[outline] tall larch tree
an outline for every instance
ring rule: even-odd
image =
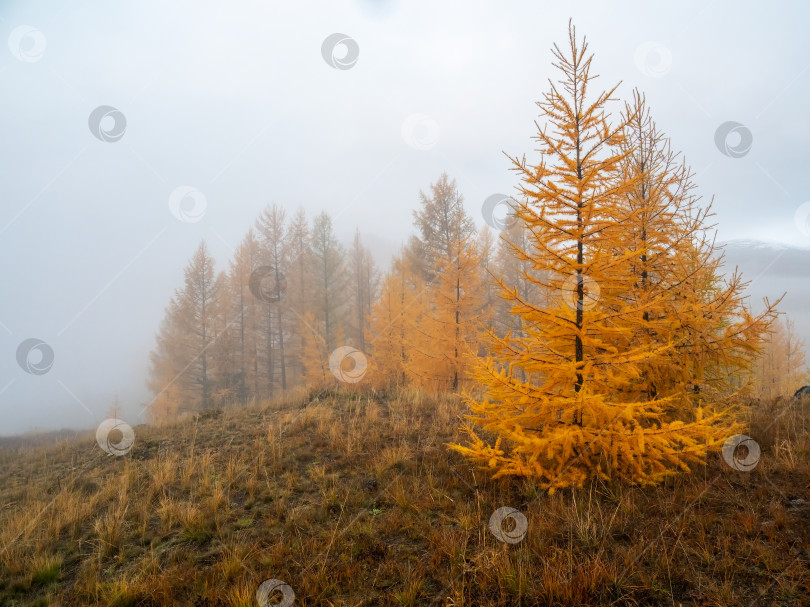
[[[380,388],[404,385],[407,381],[405,367],[408,360],[410,344],[414,341],[413,333],[418,329],[419,318],[414,322],[419,305],[419,298],[425,294],[425,285],[421,271],[414,270],[408,260],[405,249],[393,259],[391,268],[384,278],[380,290],[380,294],[372,306],[365,342],[370,352],[369,369],[368,373],[370,383]]]
[[[474,223],[464,207],[463,198],[458,191],[455,181],[443,173],[437,182],[431,185],[430,196],[420,191],[420,208],[414,212],[415,224],[419,232],[417,241],[424,255],[423,273],[428,285],[424,298],[416,298],[412,317],[415,321],[406,364],[406,374],[424,387],[435,390],[456,390],[466,377],[470,347],[477,347],[478,327],[486,320],[481,257]]]
[[[491,470],[495,476],[524,475],[536,477],[548,491],[579,484],[594,476],[650,485],[705,459],[707,450],[727,439],[730,426],[719,414],[705,416],[699,407],[689,423],[665,417],[666,398],[637,396],[633,389],[641,372],[639,366],[664,357],[668,348],[634,339],[642,325],[645,302],[631,297],[634,279],[630,270],[641,251],[628,249],[623,227],[630,218],[624,200],[637,182],[625,169],[626,150],[622,146],[629,118],[623,116],[614,122],[607,109],[616,87],[592,96],[591,56],[584,40],[580,43],[571,25],[566,51],[554,45],[555,66],[562,75],[538,104],[546,124],[537,126],[540,160],[529,165],[525,158],[512,160],[522,183],[515,215],[529,231],[530,249],[515,251],[520,259],[531,262],[534,272],[527,276],[542,294],[537,300],[523,300],[515,288],[500,282],[501,296],[512,304],[512,313],[522,319],[523,336],[487,334],[491,355],[478,363],[474,375],[485,391],[482,399],[468,393],[464,397],[472,409],[471,422],[499,436],[493,445],[478,436],[473,425],[467,426],[470,443],[452,447]]]
[[[153,423],[167,420],[177,416],[189,400],[196,397],[196,392],[190,395],[188,383],[183,375],[188,363],[186,336],[182,333],[180,319],[182,310],[178,291],[170,300],[156,336],[156,346],[150,353],[150,364],[147,385],[153,396],[147,408],[147,418]]]
[[[286,330],[283,300],[286,296],[286,272],[288,263],[287,256],[288,248],[286,242],[285,211],[275,203],[263,210],[256,222],[256,228],[260,236],[263,267],[267,270],[257,290],[262,294],[261,300],[264,308],[264,362],[267,384],[267,397],[273,397],[277,383],[283,391],[287,389],[287,364],[284,340]]]
[[[348,322],[351,338],[354,345],[364,352],[366,351],[365,336],[368,316],[377,293],[379,279],[378,271],[370,250],[364,246],[358,229],[355,234],[348,256],[348,278],[351,301],[351,311],[349,315]]]
[[[481,273],[481,280],[483,291],[484,304],[490,317],[491,323],[494,312],[494,308],[498,299],[495,286],[491,279],[492,271],[495,267],[496,241],[497,236],[488,225],[484,225],[478,233],[478,243]]]
[[[214,261],[209,252],[206,243],[202,242],[193,256],[189,266],[184,270],[185,284],[181,299],[182,312],[180,318],[182,329],[188,340],[187,354],[190,358],[189,379],[199,390],[199,408],[211,408],[212,383],[209,368],[211,357],[210,348],[218,336],[215,331],[214,320],[216,293],[216,283]]]
[[[286,276],[287,288],[282,301],[285,312],[290,316],[291,336],[286,347],[290,355],[292,383],[303,383],[305,371],[304,339],[306,327],[303,323],[303,318],[306,313],[312,311],[313,303],[313,277],[310,270],[312,257],[309,223],[304,208],[299,208],[289,222],[285,239],[287,247],[288,272]]]
[[[245,403],[250,399],[259,397],[260,392],[259,345],[263,303],[250,292],[250,281],[253,271],[261,265],[262,253],[255,231],[250,228],[235,252],[229,268],[229,282],[236,323],[231,333],[231,343],[236,355],[239,376],[238,383],[238,401]]]
[[[710,218],[712,205],[700,206],[690,170],[670,147],[669,139],[658,130],[642,95],[635,91],[632,103],[626,105],[625,171],[635,184],[624,197],[628,220],[624,225],[625,247],[639,251],[629,270],[634,279],[631,297],[642,306],[642,325],[636,335],[651,347],[671,344],[665,356],[640,364],[640,378],[632,389],[651,398],[664,395],[671,398],[667,411],[688,421],[697,406],[717,411],[730,408],[751,390],[743,380],[761,347],[764,336],[774,317],[776,304],[765,303],[765,311],[754,316],[744,304],[745,283],[736,271],[726,281],[721,274],[723,259],[722,248],[715,245]]]
[[[413,263],[413,267],[421,269],[427,282],[431,281],[447,262],[454,257],[458,242],[475,233],[475,224],[464,208],[463,199],[457,188],[456,181],[451,179],[444,172],[435,183],[431,184],[429,193],[419,190],[419,208],[413,212],[415,226],[418,232],[411,241],[411,247],[415,250],[412,254],[422,257],[422,264]]]
[[[209,254],[206,244],[202,241],[184,271],[184,287],[175,291],[157,337],[157,347],[152,353],[149,385],[158,399],[158,417],[186,410],[195,410],[212,407],[213,403],[214,376],[209,366],[213,353],[211,349],[218,337],[216,332],[217,290],[213,259]],[[179,403],[169,402],[167,398],[177,399]]]
[[[310,268],[313,290],[313,310],[316,322],[321,324],[326,347],[329,352],[341,344],[336,343],[338,327],[342,320],[346,294],[345,251],[335,236],[331,218],[325,211],[314,217],[311,233],[311,264]]]
[[[215,338],[210,348],[210,367],[209,371],[211,387],[211,406],[221,407],[234,402],[238,402],[239,384],[239,368],[236,351],[233,341],[233,334],[238,322],[233,300],[233,296],[227,274],[221,270],[216,276],[214,284],[214,296],[211,306],[211,330]]]

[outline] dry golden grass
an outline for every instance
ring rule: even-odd
[[[0,449],[0,606],[144,605],[257,606],[255,591],[264,579],[282,579],[295,590],[295,605],[798,605],[810,603],[810,404],[781,401],[754,404],[747,433],[759,442],[763,456],[753,472],[732,471],[717,454],[703,467],[651,490],[596,482],[549,496],[529,478],[493,481],[444,446],[457,440],[462,405],[455,399],[405,391],[396,394],[324,393],[291,397],[284,402],[215,411],[157,427],[136,426],[136,443],[128,456],[109,457],[95,446],[92,435],[44,447]],[[514,506],[528,518],[528,533],[514,544],[499,542],[489,530],[490,515],[501,506]]]

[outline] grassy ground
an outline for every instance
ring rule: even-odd
[[[0,447],[0,605],[202,605],[257,605],[256,590],[265,579],[281,579],[295,591],[295,605],[793,605],[810,604],[810,413],[782,403],[756,406],[749,433],[762,447],[762,458],[753,472],[734,472],[716,455],[707,466],[652,490],[597,483],[548,496],[527,479],[492,481],[443,445],[457,439],[461,405],[452,398],[435,400],[412,392],[393,395],[304,395],[271,405],[225,409],[161,427],[136,426],[136,443],[128,456],[108,457],[89,436],[42,447]],[[528,533],[517,543],[501,543],[488,528],[491,514],[502,506],[514,506],[528,518]]]

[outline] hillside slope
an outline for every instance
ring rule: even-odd
[[[527,480],[491,481],[444,446],[457,439],[461,404],[451,398],[435,400],[414,393],[375,396],[321,393],[270,405],[216,411],[160,428],[137,426],[132,451],[121,458],[105,455],[91,435],[41,448],[0,448],[0,605],[142,605],[257,605],[256,590],[264,580],[282,580],[294,594],[295,605],[574,605],[593,604],[798,605],[810,602],[810,414],[799,404],[758,405],[750,432],[762,446],[762,458],[752,472],[733,471],[717,454],[705,467],[653,489],[594,484],[548,496]],[[525,536],[506,519],[500,541],[489,527],[494,511],[512,506],[527,518]],[[287,604],[277,590],[270,603]]]

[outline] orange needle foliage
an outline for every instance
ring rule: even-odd
[[[634,278],[632,299],[645,302],[643,325],[637,337],[649,345],[673,343],[665,356],[642,366],[642,379],[637,386],[637,393],[653,398],[663,392],[673,398],[671,413],[684,412],[687,418],[696,405],[717,409],[728,407],[752,390],[746,379],[775,317],[775,304],[765,303],[765,311],[755,318],[743,304],[744,291],[747,285],[735,271],[727,283],[721,280],[722,252],[714,243],[707,220],[711,215],[711,204],[698,208],[691,172],[670,149],[668,140],[657,129],[643,98],[636,91],[633,106],[626,106],[625,115],[629,119],[624,146],[626,151],[625,168],[627,174],[636,177],[635,185],[623,200],[631,219],[627,225],[625,246],[640,251],[630,270]]]
[[[514,168],[522,178],[521,196],[514,213],[528,230],[530,247],[511,246],[513,254],[532,265],[525,275],[540,295],[530,301],[500,280],[501,297],[511,304],[511,313],[520,318],[521,335],[487,333],[489,357],[477,361],[472,377],[486,389],[482,399],[463,394],[472,411],[471,422],[496,436],[494,445],[478,436],[472,424],[466,427],[470,443],[451,447],[495,472],[493,476],[520,475],[537,477],[548,490],[579,485],[592,476],[649,485],[705,459],[707,450],[725,441],[736,428],[722,399],[722,370],[744,368],[758,347],[773,309],[754,319],[743,306],[737,277],[724,287],[719,284],[711,243],[692,238],[702,227],[702,219],[684,217],[679,207],[665,204],[671,192],[686,184],[683,177],[635,163],[640,144],[632,134],[644,108],[632,107],[612,125],[606,107],[615,89],[589,97],[591,58],[583,39],[581,47],[571,26],[567,54],[554,45],[555,65],[563,75],[538,104],[549,123],[538,131],[541,159],[535,166],[514,158]],[[712,383],[695,406],[684,398],[688,387]],[[645,180],[663,180],[654,196],[645,195]]]
[[[418,308],[417,303],[425,288],[424,281],[410,269],[410,265],[401,256],[393,260],[392,269],[383,282],[379,298],[373,306],[365,339],[368,344],[373,345],[373,355],[369,361],[368,379],[378,387],[404,384],[406,380],[405,368],[411,336],[414,326],[412,320]]]
[[[433,281],[425,291],[424,305],[418,313],[418,321],[410,332],[409,353],[406,363],[406,375],[425,389],[438,391],[455,390],[466,376],[469,364],[468,347],[477,341],[484,304],[480,267],[481,263],[480,254],[471,233],[453,242],[454,249],[450,258],[440,261]]]

